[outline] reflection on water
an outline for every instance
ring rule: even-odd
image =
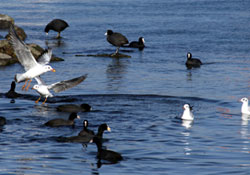
[[[182,120],[182,127],[183,125],[186,129],[190,129],[192,127],[193,123],[193,121],[187,120]]]
[[[112,90],[113,91],[118,91],[122,85],[124,75],[126,74],[127,70],[126,71],[129,61],[129,60],[122,59],[124,60],[114,58],[113,57],[112,61],[107,67],[106,73],[108,81],[107,83],[108,89]]]
[[[49,48],[55,48],[64,46],[65,42],[64,44],[63,38],[60,38],[56,39],[49,39],[51,40],[46,39],[45,41],[45,45]]]
[[[242,123],[241,123],[242,125],[240,133],[243,140],[242,145],[241,143],[242,147],[242,152],[246,153],[250,153],[250,144],[249,137],[248,122],[250,119],[250,115],[242,114]]]
[[[181,140],[184,142],[184,151],[185,155],[191,155],[192,148],[191,150],[189,141],[190,137],[190,132],[188,131],[184,131],[186,132],[181,132],[181,134],[185,137]]]

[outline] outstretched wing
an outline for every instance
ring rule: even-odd
[[[52,89],[53,91],[57,93],[68,89],[73,87],[79,84],[87,78],[87,74],[73,79],[62,81],[52,84],[48,86],[48,89]]]
[[[48,63],[50,62],[52,55],[52,50],[53,49],[49,48],[47,49],[46,49],[38,59],[38,63],[42,65],[50,64]]]
[[[36,76],[38,77],[35,77],[36,82],[37,80],[38,85],[46,85],[44,81],[42,80],[40,76]]]
[[[9,34],[10,32],[11,43],[15,52],[16,55],[19,61],[26,71],[35,66],[38,64],[31,52],[29,48],[18,36],[15,31],[14,26],[13,24],[12,26],[11,24]]]

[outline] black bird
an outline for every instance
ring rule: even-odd
[[[94,132],[94,131],[88,129],[88,120],[84,120],[83,123],[83,130],[77,135],[80,136],[88,136],[86,137],[91,136],[93,137],[95,135]]]
[[[130,42],[129,46],[127,47],[138,48],[141,50],[145,47],[144,43],[145,45],[145,41],[143,37],[141,37],[137,40],[139,41],[134,41]]]
[[[4,95],[8,98],[16,98],[21,96],[22,95],[15,92],[16,85],[15,81],[12,81],[10,90]]]
[[[69,27],[69,26],[66,21],[65,21],[61,19],[55,19],[53,20],[47,24],[44,30],[44,33],[45,31],[47,35],[50,30],[54,30],[54,31],[58,32],[57,38],[60,38],[60,34],[65,28]]]
[[[120,47],[124,45],[129,43],[126,37],[120,33],[114,32],[111,30],[106,30],[108,31],[104,34],[107,36],[107,41],[111,44],[117,47],[116,52],[112,55],[114,55],[118,54],[119,50]]]
[[[74,113],[71,113],[68,119],[68,120],[63,119],[59,118],[53,119],[49,121],[44,124],[46,126],[54,127],[67,126],[74,126],[74,119],[77,118],[79,119],[80,117],[76,114],[78,113],[72,112]]]
[[[102,142],[100,138],[96,137],[94,137],[91,141],[96,144],[98,152],[97,153],[97,158],[99,161],[102,160],[106,160],[112,163],[116,163],[122,160],[123,160],[123,158],[120,153],[115,152],[110,150],[103,149],[102,146]]]
[[[62,142],[67,142],[84,143],[89,143],[93,138],[95,136],[101,139],[102,141],[103,134],[105,130],[108,130],[110,133],[111,129],[110,129],[107,124],[101,124],[98,129],[98,133],[96,135],[88,134],[85,133],[85,135],[82,131],[77,135],[79,136],[63,137],[59,137],[58,136],[57,141]],[[81,135],[79,134],[82,133]]]
[[[4,117],[0,117],[0,126],[2,126],[6,124],[6,119]]]
[[[186,66],[189,68],[195,67],[199,67],[203,64],[202,63],[199,59],[195,58],[192,58],[192,54],[189,52],[187,53],[187,57]]]
[[[69,112],[87,112],[91,111],[91,106],[88,104],[83,104],[79,105],[75,104],[66,104],[62,105],[59,105],[57,108],[58,111]]]

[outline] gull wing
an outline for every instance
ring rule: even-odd
[[[62,81],[52,84],[48,86],[48,89],[52,89],[53,91],[57,93],[68,89],[73,87],[79,84],[87,78],[87,74],[84,75],[76,78],[75,78],[68,80]]]
[[[37,80],[38,85],[46,85],[44,81],[42,80],[40,76],[36,76],[38,77],[35,77],[36,82]]]
[[[38,64],[31,52],[29,48],[18,36],[15,31],[14,26],[15,25],[11,25],[10,28],[10,32],[9,30],[11,41],[11,45],[12,43],[13,48],[18,59],[22,66],[24,67],[25,71],[27,71],[31,68],[37,65]]]
[[[52,50],[53,49],[49,48],[47,49],[46,49],[38,59],[38,63],[42,65],[50,64],[48,63],[50,62],[52,55]]]

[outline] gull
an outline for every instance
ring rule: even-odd
[[[10,28],[10,36],[11,40],[10,41],[13,47],[15,53],[18,59],[18,60],[24,68],[25,72],[26,73],[19,74],[21,73],[17,73],[15,76],[15,81],[19,83],[25,81],[25,83],[22,88],[22,90],[26,90],[27,91],[33,78],[38,76],[46,72],[50,71],[55,72],[55,68],[54,70],[50,65],[47,64],[50,62],[52,51],[51,49],[46,50],[39,58],[37,63],[29,48],[18,36],[16,33],[13,25],[11,25]],[[29,82],[26,88],[26,85],[29,79]]]
[[[244,114],[250,115],[250,107],[248,105],[248,98],[245,97],[240,100],[242,102],[241,113]]]
[[[40,97],[34,102],[37,103],[38,103],[42,96],[46,98],[42,104],[46,104],[44,103],[46,102],[48,97],[53,97],[53,95],[49,90],[51,89],[56,93],[66,90],[75,86],[79,84],[87,78],[87,74],[84,75],[76,78],[75,78],[68,80],[57,82],[50,85],[46,85],[43,81],[39,75],[39,77],[35,77],[35,81],[36,80],[38,84],[34,85],[32,89],[36,90],[40,95]]]
[[[189,104],[185,104],[183,107],[184,110],[182,115],[181,118],[181,119],[186,120],[193,121],[194,120],[194,116],[192,112],[192,108]]]

